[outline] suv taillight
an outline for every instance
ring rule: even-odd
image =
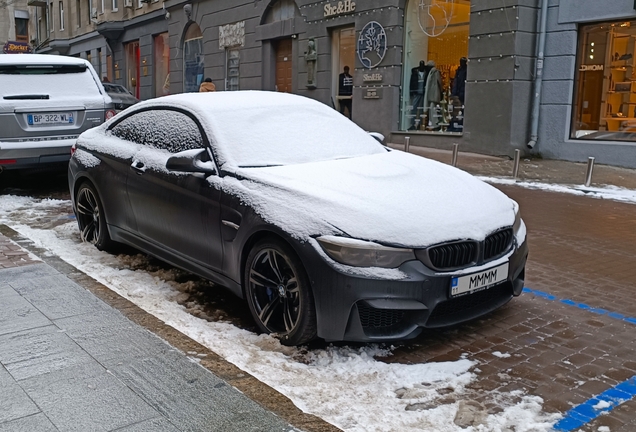
[[[71,148],[71,157],[73,156],[76,150],[76,144],[74,143]]]
[[[105,119],[108,120],[116,115],[116,111],[112,109],[110,109],[106,111],[105,115]]]

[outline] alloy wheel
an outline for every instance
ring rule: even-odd
[[[283,335],[291,333],[297,326],[301,318],[302,306],[302,298],[298,278],[289,260],[285,255],[273,248],[266,248],[260,250],[253,260],[249,269],[249,293],[251,302],[258,320],[269,332]]]

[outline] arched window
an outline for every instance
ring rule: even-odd
[[[265,14],[265,20],[264,24],[267,24],[292,18],[296,15],[297,8],[296,4],[294,0],[278,0],[271,3],[267,10]]]
[[[184,38],[183,47],[184,69],[184,75],[183,79],[184,85],[184,92],[197,92],[203,79],[204,69],[203,36],[200,28],[197,24],[193,22],[187,28]]]

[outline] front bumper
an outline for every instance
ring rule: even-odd
[[[77,136],[73,137],[32,141],[24,141],[20,142],[10,141],[0,141],[0,168],[6,170],[19,169],[38,168],[47,165],[61,164],[69,161],[71,154],[71,147],[76,142]]]
[[[508,279],[481,291],[454,298],[450,297],[451,279],[457,274],[449,273],[436,273],[419,261],[410,261],[401,265],[400,270],[408,276],[400,280],[389,280],[350,275],[337,269],[323,259],[302,259],[306,263],[311,263],[306,270],[313,286],[318,322],[318,336],[329,341],[343,340],[364,342],[408,339],[416,336],[425,328],[437,328],[451,326],[480,317],[504,305],[514,297],[520,295],[523,289],[528,251],[527,242],[523,242],[507,256],[509,267]],[[306,244],[301,254],[310,254],[312,246]],[[493,268],[500,261],[492,261]]]

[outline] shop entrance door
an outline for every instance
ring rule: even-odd
[[[283,92],[292,93],[292,39],[281,39],[276,42],[276,91]]]
[[[139,41],[129,43],[125,45],[126,58],[126,87],[136,98],[140,99],[140,54]]]
[[[351,119],[352,109],[352,97],[349,92],[340,90],[340,82],[339,77],[344,71],[345,66],[349,68],[349,75],[353,76],[355,73],[355,50],[356,46],[355,27],[352,26],[333,30],[332,35],[332,53],[335,53],[332,57],[332,102],[334,107],[346,115]]]

